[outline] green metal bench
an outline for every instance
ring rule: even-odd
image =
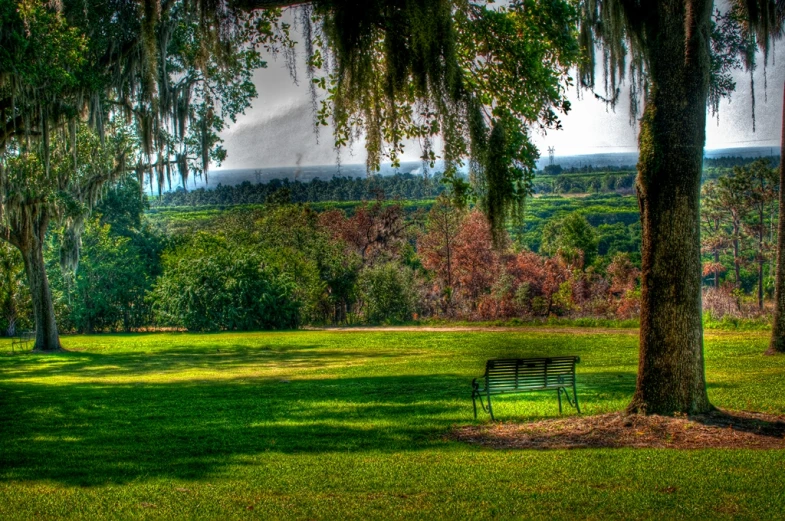
[[[562,392],[568,403],[580,412],[576,388],[575,364],[581,361],[579,356],[563,356],[561,357],[487,360],[485,374],[479,379],[475,378],[472,382],[472,397],[475,420],[477,416],[477,401],[479,400],[482,409],[490,414],[492,420],[495,420],[491,402],[491,395],[510,394],[543,390],[557,390],[560,415],[562,411]],[[483,400],[484,396],[487,402],[487,409]],[[483,382],[485,387],[480,387]]]
[[[35,341],[36,333],[35,331],[23,331],[13,338],[11,346],[12,348],[12,352],[15,352],[15,348],[19,347],[21,351],[27,349],[29,344]]]

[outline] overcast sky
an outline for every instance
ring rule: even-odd
[[[259,94],[252,106],[223,135],[229,156],[220,169],[253,168],[335,164],[336,158],[330,127],[322,127],[318,137],[314,132],[312,107],[307,80],[301,70],[299,86],[294,84],[283,60],[269,61],[267,68],[256,71],[254,76]],[[756,106],[756,133],[752,129],[749,74],[740,71],[736,76],[737,88],[731,99],[722,101],[719,116],[708,120],[706,149],[760,146],[779,147],[785,74],[785,44],[776,47],[774,64],[770,61],[767,71],[768,90],[765,97],[763,67],[759,66],[755,74]],[[557,156],[617,152],[631,152],[636,150],[636,129],[630,126],[627,102],[623,99],[613,112],[587,92],[579,101],[574,90],[570,95],[573,107],[570,113],[562,118],[563,130],[549,132],[545,135],[535,134],[534,139],[543,156],[547,155],[547,147],[554,146]],[[342,164],[364,163],[365,157],[361,142],[351,150],[343,150],[341,157]],[[403,160],[418,160],[421,153],[416,145],[410,145]]]

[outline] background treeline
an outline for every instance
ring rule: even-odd
[[[434,199],[446,191],[442,173],[437,172],[430,176],[402,173],[386,176],[356,177],[333,177],[327,180],[317,178],[309,181],[275,179],[265,183],[253,183],[246,181],[237,185],[218,185],[212,189],[201,188],[189,191],[180,188],[150,199],[154,208],[177,206],[231,206],[235,205],[289,202],[293,203],[372,200],[382,195],[387,198],[413,201]],[[535,194],[603,194],[616,193],[627,195],[634,193],[635,177],[635,167],[573,167],[565,170],[559,165],[550,165],[536,174],[532,188]],[[716,179],[727,174],[735,166],[747,165],[756,160],[734,156],[704,160],[704,180]],[[778,165],[778,158],[771,158],[773,166]]]
[[[725,314],[738,314],[742,312],[742,302],[746,294],[753,293],[757,311],[764,312],[764,300],[772,297],[774,293],[779,189],[779,176],[768,160],[762,159],[745,166],[735,166],[731,173],[705,183],[702,188],[702,246],[705,259],[703,273],[714,289],[709,307]]]
[[[295,203],[337,201],[358,201],[375,199],[382,193],[386,198],[411,200],[434,199],[446,190],[441,173],[425,176],[406,173],[399,173],[394,175],[386,176],[379,175],[361,178],[335,176],[326,181],[319,178],[308,181],[281,179],[274,179],[265,183],[251,183],[247,181],[237,185],[218,185],[213,189],[201,188],[185,192],[181,187],[174,191],[164,193],[151,201],[154,207],[171,206],[193,206],[255,204],[271,202],[288,202]]]
[[[412,200],[434,199],[446,191],[442,173],[438,172],[428,177],[407,173],[359,178],[349,177],[335,177],[325,180],[318,178],[307,181],[275,179],[265,183],[253,183],[246,181],[237,185],[227,185],[219,184],[213,189],[200,188],[188,191],[180,187],[174,191],[151,198],[151,205],[155,208],[185,206],[196,207],[289,202],[293,203],[372,200],[382,194],[389,199]],[[589,173],[562,174],[557,176],[539,175],[534,179],[533,190],[535,194],[634,193],[635,170],[617,171],[603,171]]]
[[[83,332],[171,327],[193,330],[238,330],[288,328],[309,324],[403,322],[415,319],[485,320],[563,316],[622,319],[636,318],[639,306],[640,225],[636,198],[615,193],[576,197],[542,196],[529,199],[523,228],[510,227],[503,247],[494,248],[490,229],[479,211],[455,207],[444,193],[434,199],[403,201],[385,199],[379,190],[370,201],[295,203],[284,182],[271,191],[266,204],[235,205],[225,208],[150,207],[137,182],[129,179],[108,192],[85,225],[78,271],[64,275],[58,262],[61,230],[51,229],[45,254],[59,321],[65,331]],[[772,248],[776,241],[776,178],[769,162],[762,161],[729,170],[718,179],[706,182],[703,189],[705,309],[715,316],[763,316],[772,290]],[[0,327],[5,334],[30,327],[30,304],[20,255],[4,245],[0,249]]]

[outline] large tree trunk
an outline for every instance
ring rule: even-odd
[[[650,3],[643,22],[642,32],[650,85],[639,138],[638,193],[643,231],[642,244],[642,297],[639,365],[636,390],[628,411],[652,414],[699,413],[711,409],[706,390],[703,351],[701,304],[701,273],[699,197],[706,122],[706,107],[709,73],[709,45],[712,2],[705,0],[669,0]]]
[[[778,228],[778,239],[776,267],[774,315],[774,319],[769,349],[767,353],[771,354],[778,353],[785,353],[785,84],[783,90],[783,109],[781,143],[779,171],[779,205]]]
[[[53,302],[44,264],[42,248],[35,246],[22,252],[30,289],[36,328],[36,339],[34,349],[40,351],[57,351],[61,349],[57,325],[55,319]]]
[[[16,239],[11,241],[21,252],[23,259],[31,295],[36,331],[35,350],[49,352],[61,350],[57,325],[55,319],[54,308],[43,257],[43,246],[48,220],[45,216],[29,217],[23,217],[15,228],[13,234]]]

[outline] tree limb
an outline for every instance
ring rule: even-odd
[[[296,6],[313,3],[313,0],[231,0],[230,4],[234,7],[244,10],[268,9],[283,8]]]

